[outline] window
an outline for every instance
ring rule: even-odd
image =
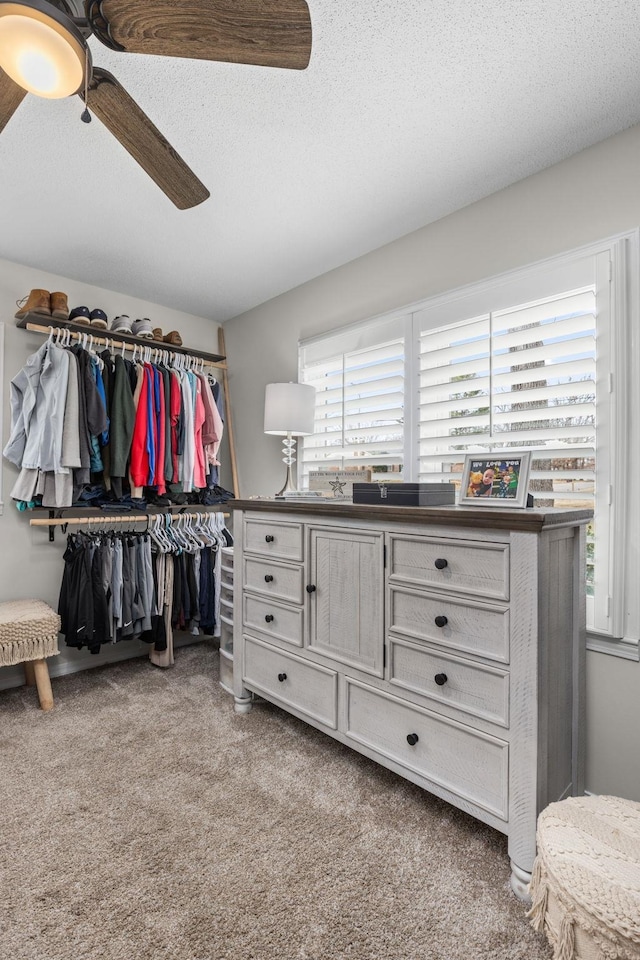
[[[391,320],[307,343],[301,349],[301,381],[314,386],[316,390],[315,431],[313,436],[305,439],[301,455],[301,478],[305,486],[310,470],[369,468],[373,475],[393,474],[394,479],[402,479],[405,441],[404,420],[404,325],[409,318],[396,317]]]
[[[628,479],[640,474],[640,451],[631,431],[631,411],[640,407],[640,388],[637,383],[639,343],[632,318],[637,313],[638,233],[634,232],[412,306],[402,313],[303,344],[300,352],[301,378],[317,387],[317,433],[304,441],[304,477],[313,468],[353,466],[358,463],[395,471],[406,479],[460,481],[465,454],[492,451],[532,450],[530,489],[537,507],[589,507],[595,514],[587,534],[587,617],[594,647],[598,636],[628,644],[621,653],[635,656],[640,627],[639,568],[631,530],[638,530],[640,511]]]

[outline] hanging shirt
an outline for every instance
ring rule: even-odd
[[[144,368],[140,369],[138,385],[134,395],[134,403],[137,395],[137,402],[131,448],[130,469],[131,484],[136,488],[141,488],[148,482],[149,466],[149,456],[147,444],[149,417],[148,397],[149,385],[149,379]]]
[[[193,384],[195,388],[194,425],[194,486],[199,489],[206,487],[206,474],[202,435],[203,426],[205,421],[205,409],[202,397],[202,385],[199,377],[194,377]]]

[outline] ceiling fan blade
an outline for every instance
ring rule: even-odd
[[[309,10],[305,0],[156,0],[103,0],[100,4],[87,0],[87,13],[96,36],[109,46],[129,52],[175,57],[220,61],[303,70],[308,64],[311,52],[311,24]]]
[[[0,68],[0,132],[3,130],[26,95],[27,91],[17,84]]]
[[[204,201],[210,196],[209,192],[138,105],[109,71],[94,67],[92,80],[88,91],[87,106],[97,116],[175,205],[180,209],[190,208]]]

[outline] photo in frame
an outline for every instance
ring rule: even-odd
[[[526,508],[531,454],[528,450],[523,453],[510,452],[482,455],[474,454],[465,456],[458,504],[465,505],[487,505],[501,507]]]

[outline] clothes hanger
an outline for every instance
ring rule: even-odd
[[[208,529],[206,523],[206,514],[201,513],[197,513],[194,525],[196,531],[201,540],[202,540],[205,547],[210,547],[213,545],[213,541],[211,533]]]
[[[173,527],[171,515],[165,514],[163,517],[163,533],[167,538],[170,544],[170,551],[174,554],[179,555],[183,552],[183,548],[175,536],[175,531]]]
[[[180,515],[176,518],[172,518],[173,528],[177,539],[185,551],[192,554],[196,552],[196,548],[193,541],[190,537],[185,525],[186,517],[185,515]]]
[[[158,534],[164,545],[163,552],[168,553],[175,553],[175,544],[169,535],[169,532],[167,528],[166,516],[159,514],[156,518],[156,527]]]
[[[168,553],[172,551],[172,546],[165,534],[162,527],[163,521],[162,514],[158,514],[153,517],[153,522],[149,523],[148,517],[148,530],[152,540],[157,546],[159,551],[164,554]]]
[[[197,521],[200,515],[196,513],[194,516],[186,515],[186,526],[194,542],[197,546],[197,551],[201,550],[207,545],[203,539],[197,527]]]

